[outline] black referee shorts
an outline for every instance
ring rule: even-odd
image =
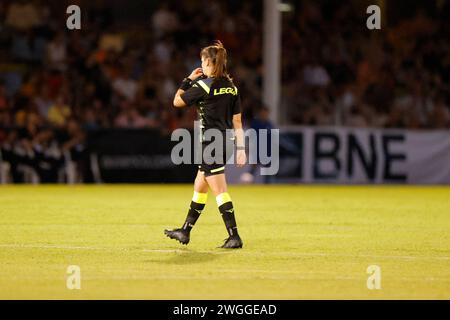
[[[198,167],[200,172],[202,172],[206,177],[210,176],[224,173],[226,162],[233,156],[234,146],[234,142],[235,140],[231,137],[226,137],[223,134],[222,142],[219,148],[219,144],[214,141],[203,141],[201,146],[202,156],[202,162]]]

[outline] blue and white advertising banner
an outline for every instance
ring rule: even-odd
[[[423,131],[405,130],[314,127],[291,127],[280,130],[279,148],[280,152],[279,169],[276,181],[285,181],[311,183],[368,184],[450,184],[450,130],[434,131]]]

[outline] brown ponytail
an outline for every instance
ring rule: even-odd
[[[201,50],[200,56],[205,58],[209,58],[213,65],[212,77],[216,78],[220,78],[224,77],[232,81],[232,80],[226,69],[227,59],[227,52],[220,40],[216,40],[214,44],[210,46],[206,47]]]

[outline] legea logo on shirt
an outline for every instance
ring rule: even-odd
[[[214,90],[214,95],[218,95],[227,94],[237,95],[237,89],[230,87],[223,87],[225,88],[215,89]]]

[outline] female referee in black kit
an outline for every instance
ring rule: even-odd
[[[241,118],[240,101],[239,93],[226,70],[227,52],[220,41],[216,41],[213,45],[203,48],[200,53],[202,67],[194,70],[189,77],[184,79],[175,96],[173,103],[175,107],[183,107],[196,105],[199,116],[200,124],[202,151],[202,162],[199,168],[194,184],[194,192],[186,220],[182,227],[174,230],[165,230],[165,234],[170,238],[175,239],[184,244],[188,244],[190,239],[190,232],[205,206],[209,187],[212,191],[215,197],[229,236],[220,248],[242,248],[243,243],[238,233],[232,201],[230,196],[227,192],[227,185],[225,175],[225,165],[235,142],[236,144],[236,162],[238,166],[244,166],[246,158]],[[221,158],[218,162],[204,161],[203,150],[211,141],[206,141],[205,132],[209,129],[218,129],[222,134],[224,143],[222,150],[215,154],[214,159]],[[227,129],[234,129],[234,138],[230,139],[225,133]]]

